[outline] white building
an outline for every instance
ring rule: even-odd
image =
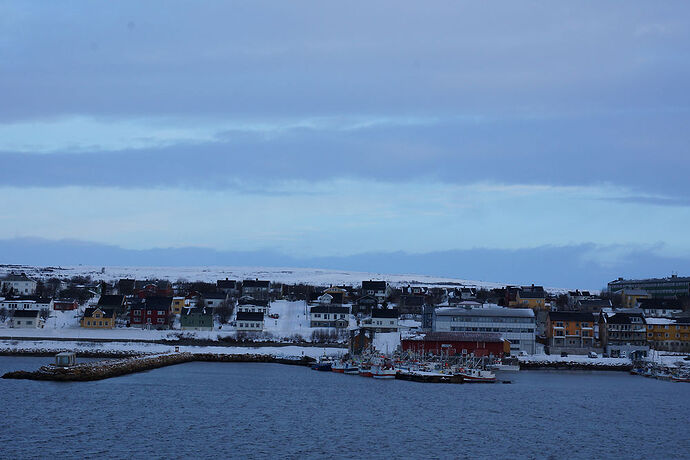
[[[531,308],[490,308],[470,309],[445,307],[435,309],[433,316],[432,331],[437,332],[500,332],[504,338],[510,342],[511,352],[525,351],[530,354],[534,354],[536,350],[535,339],[535,332],[536,326],[534,312]]]
[[[377,332],[399,332],[399,312],[395,309],[380,309],[372,309],[372,313],[370,317],[363,319],[360,328],[371,329]]]
[[[12,273],[7,275],[2,279],[0,281],[0,290],[7,292],[11,290],[14,295],[31,295],[35,294],[37,285],[36,281],[26,276],[25,273],[17,274]]]
[[[262,331],[264,326],[264,314],[259,312],[237,312],[236,319],[236,331],[250,331],[255,332]]]
[[[42,321],[38,310],[19,310],[14,312],[11,322],[11,327],[16,328],[37,328],[42,326]]]
[[[35,300],[23,299],[4,299],[0,301],[0,308],[5,308],[9,310],[38,310],[39,308]]]
[[[214,309],[221,305],[224,302],[228,301],[228,294],[223,292],[224,293],[210,293],[205,295],[204,298],[207,307]]]

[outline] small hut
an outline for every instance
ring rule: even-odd
[[[55,366],[62,367],[67,367],[72,366],[76,364],[76,354],[72,352],[60,352],[55,357]]]

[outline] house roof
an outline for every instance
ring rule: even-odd
[[[386,281],[376,281],[370,280],[368,281],[363,281],[362,284],[362,290],[366,291],[370,290],[379,291],[385,291],[386,289]]]
[[[244,280],[242,283],[243,288],[246,287],[265,288],[269,288],[270,284],[270,282],[266,280]]]
[[[571,321],[588,322],[592,322],[596,321],[597,316],[591,313],[581,312],[552,312],[554,311],[548,313],[549,319],[552,321]]]
[[[237,312],[236,320],[239,321],[263,321],[264,319],[264,314],[261,312]]]
[[[527,308],[491,308],[471,309],[447,307],[443,307],[435,309],[435,314],[438,316],[476,316],[499,317],[534,317],[534,310]]]
[[[144,304],[144,308],[151,309],[166,309],[171,308],[172,304],[172,297],[156,296],[150,296],[145,299]]]
[[[639,299],[639,307],[642,309],[671,309],[682,310],[682,302],[678,299],[666,299],[653,298],[649,299]]]
[[[101,295],[98,302],[98,306],[105,306],[103,307],[114,306],[119,307],[125,304],[125,295]]]
[[[14,313],[14,317],[17,318],[17,317],[24,318],[34,318],[39,315],[39,311],[37,310],[16,310]]]
[[[319,306],[315,306],[310,308],[310,313],[325,313],[346,314],[351,313],[348,307],[335,306],[321,305]]]
[[[429,332],[429,333],[403,338],[403,340],[416,340],[428,342],[429,341],[437,341],[476,342],[502,342],[505,340],[500,333],[490,332]]]
[[[182,314],[182,316],[193,315],[212,316],[212,312],[211,309],[207,309],[202,307],[195,307],[193,308],[185,308],[186,312]]]
[[[204,298],[209,299],[218,299],[225,300],[227,299],[227,295],[226,293],[218,292],[211,292],[213,293],[208,293],[204,295]]]
[[[232,289],[236,288],[236,280],[230,280],[226,278],[225,280],[217,280],[217,287],[219,288]]]
[[[586,307],[599,307],[603,308],[612,306],[611,301],[606,299],[584,299],[579,301],[578,300],[578,305]]]
[[[106,318],[114,317],[115,311],[114,309],[110,308],[102,308],[99,307],[95,308],[86,308],[84,313],[84,317],[93,317],[93,314],[97,309],[102,311],[103,312],[103,316]]]
[[[1,279],[3,281],[34,281],[25,274],[24,273],[18,274],[12,273],[10,273]]]
[[[637,313],[621,313],[619,312],[607,317],[607,322],[610,324],[632,324],[631,318],[641,318],[642,324],[646,324],[644,315]]]
[[[397,318],[399,317],[399,313],[397,309],[373,309],[372,312],[372,318]]]

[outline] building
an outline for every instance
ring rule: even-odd
[[[139,326],[143,328],[155,328],[160,329],[169,328],[172,311],[172,297],[151,296],[144,299],[140,302],[132,306],[130,310],[130,324],[133,326]]]
[[[371,280],[362,282],[361,293],[362,296],[374,296],[379,303],[384,301],[392,292],[391,288],[386,281],[378,281]]]
[[[348,292],[345,288],[335,287],[332,286],[324,291],[324,295],[330,295],[331,299],[330,303],[333,304],[342,305],[346,300],[348,296]]]
[[[256,279],[254,280],[244,280],[242,283],[242,297],[248,296],[256,300],[260,300],[269,301],[270,297],[270,282],[263,280]]]
[[[608,309],[612,308],[611,300],[605,299],[587,298],[587,299],[578,300],[575,305],[576,310],[581,312],[598,313],[604,309]]]
[[[214,325],[213,320],[213,315],[211,309],[201,308],[187,308],[180,316],[180,325],[182,330],[211,331]]]
[[[29,277],[24,273],[17,274],[11,273],[0,279],[0,291],[6,294],[19,295],[34,295],[36,292],[37,282]]]
[[[80,321],[81,327],[88,328],[97,328],[102,329],[115,327],[115,322],[116,314],[115,309],[109,308],[94,307],[96,308],[86,308],[84,315]]]
[[[637,307],[641,309],[646,318],[670,318],[683,312],[682,304],[679,299],[672,299],[652,298],[650,299],[640,299],[638,302]]]
[[[371,310],[371,316],[362,320],[361,324],[361,328],[368,329],[378,332],[398,332],[399,327],[398,323],[399,319],[399,313],[397,309],[377,309],[379,308]]]
[[[11,322],[11,328],[35,328],[42,327],[43,322],[40,317],[40,312],[37,310],[18,310],[13,312]]]
[[[136,280],[134,279],[120,279],[118,282],[118,294],[126,296],[132,296],[135,294]]]
[[[602,312],[599,317],[599,334],[601,344],[607,354],[611,357],[630,357],[632,352],[640,352],[646,356],[648,350],[646,321],[642,313],[628,313],[618,312],[614,313]]]
[[[40,310],[45,309],[52,310],[54,306],[54,302],[52,298],[35,296],[28,296],[26,297],[22,297],[22,301],[23,300],[35,301],[35,309]]]
[[[535,340],[536,332],[535,314],[533,310],[528,308],[489,308],[471,309],[447,307],[443,307],[434,309],[432,321],[432,332],[498,332],[510,343],[511,353],[522,351],[533,355],[536,350]]]
[[[581,312],[552,312],[548,313],[547,319],[546,332],[547,340],[552,353],[557,349],[567,349],[573,352],[582,351],[588,351],[596,346],[596,333],[598,318],[593,313]]]
[[[79,307],[77,300],[71,299],[58,299],[53,301],[53,309],[57,311],[63,311],[74,310]]]
[[[621,307],[629,309],[636,308],[638,302],[642,299],[650,299],[651,295],[647,291],[640,289],[624,289],[616,292],[616,293],[621,295]]]
[[[510,353],[510,343],[504,339],[500,333],[488,332],[430,332],[401,338],[401,347],[403,351],[422,354],[446,355],[451,356],[465,354],[473,354],[477,356],[492,356],[501,357]]]
[[[177,296],[172,298],[172,313],[177,315],[178,314],[182,314],[185,307],[189,305],[188,299],[185,297]]]
[[[316,328],[321,327],[345,328],[349,326],[349,314],[350,312],[348,307],[328,305],[318,305],[310,308],[310,327]]]
[[[647,341],[650,348],[657,350],[680,352],[690,352],[690,318],[685,317],[676,319],[662,318],[646,318],[647,336]]]
[[[116,313],[125,313],[127,306],[126,297],[123,295],[101,295],[98,302],[97,306],[102,309],[110,309],[115,310]]]
[[[523,286],[517,290],[514,304],[509,306],[520,308],[530,308],[533,310],[546,310],[545,301],[545,292],[542,286],[530,285],[532,286]]]
[[[204,299],[208,308],[214,309],[220,306],[222,303],[227,302],[229,297],[227,293],[223,292],[219,292],[215,293],[208,293],[204,295]]]
[[[217,280],[216,284],[218,291],[223,292],[230,297],[237,297],[239,294],[238,284],[236,280],[230,280],[227,278],[224,280]]]
[[[237,331],[244,331],[255,332],[262,331],[264,326],[264,313],[258,312],[246,312],[238,311],[236,315],[236,327]]]
[[[423,313],[425,302],[426,304],[425,296],[416,294],[402,295],[398,307],[401,314],[406,315],[420,315]]]
[[[5,308],[9,310],[38,310],[35,300],[27,299],[2,299],[0,302],[0,308]]]
[[[243,296],[238,302],[237,312],[256,312],[264,314],[267,314],[269,309],[269,300],[258,300],[248,296],[247,297]]]
[[[627,289],[641,289],[646,291],[653,298],[675,298],[679,297],[690,296],[690,277],[678,277],[676,274],[669,277],[664,278],[632,279],[626,280],[622,278],[608,283],[608,291],[615,292]]]

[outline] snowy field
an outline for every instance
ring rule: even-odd
[[[63,278],[88,275],[95,279],[113,281],[125,278],[144,280],[149,279],[166,279],[173,282],[179,280],[212,282],[226,278],[240,280],[257,278],[285,284],[306,283],[319,286],[340,285],[360,285],[363,280],[385,280],[394,286],[414,285],[419,286],[455,286],[459,285],[492,288],[504,287],[506,283],[493,282],[412,274],[393,274],[320,269],[261,267],[241,267],[221,266],[199,267],[108,267],[80,265],[76,266],[46,267],[14,265],[0,268],[0,276],[13,271],[22,271],[33,277],[46,278],[54,277]],[[549,292],[562,293],[568,290],[561,288],[546,288]]]

